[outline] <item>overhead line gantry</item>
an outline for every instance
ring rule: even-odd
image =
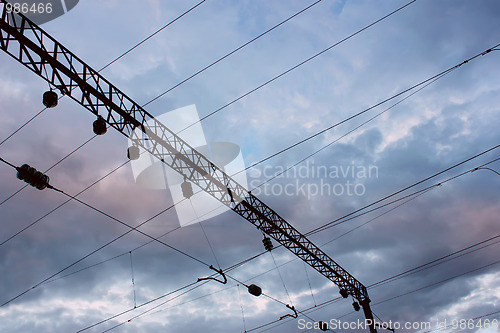
[[[140,146],[216,199],[274,239],[339,287],[341,295],[346,298],[350,295],[358,302],[354,304],[355,309],[362,308],[371,333],[376,332],[367,288],[266,204],[256,197],[164,125],[87,64],[39,27],[23,15],[7,11],[6,0],[0,0],[2,11],[0,23],[0,48],[9,55],[43,79],[62,94],[71,98],[98,117],[99,122],[103,120],[110,126],[132,140],[136,146]]]

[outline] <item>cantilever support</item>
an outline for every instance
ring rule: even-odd
[[[293,316],[292,314],[287,314],[283,316],[281,316],[279,320],[281,320],[287,317],[291,317],[296,319],[298,316],[298,314],[294,306],[290,306],[289,304],[286,304],[286,307],[292,310],[294,312]]]
[[[222,269],[217,269],[210,265],[209,268],[215,271],[220,274],[223,278],[224,279],[223,281],[213,277],[198,278],[198,282],[201,281],[206,280],[210,280],[208,279],[214,280],[222,284],[226,284],[227,282],[227,278]]]

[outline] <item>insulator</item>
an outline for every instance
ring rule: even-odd
[[[136,146],[130,146],[132,147],[128,147],[127,152],[127,158],[129,158],[131,160],[135,160],[139,159],[140,155],[140,151],[138,147]]]
[[[48,108],[52,108],[58,105],[58,97],[57,93],[51,90],[50,91],[46,91],[43,95],[43,104]]]
[[[348,296],[348,291],[344,289],[340,289],[339,291],[340,295],[344,298],[347,298]]]
[[[360,306],[358,302],[354,301],[352,304],[355,311],[359,311],[360,310]]]
[[[271,251],[273,249],[273,245],[271,239],[268,237],[264,237],[262,241],[264,246],[266,250],[267,251]]]
[[[193,195],[193,190],[192,185],[190,182],[186,181],[184,181],[181,185],[182,192],[184,197],[188,199]]]
[[[248,292],[253,295],[257,297],[261,295],[262,293],[262,289],[258,286],[254,284],[250,284],[252,285],[248,286]]]
[[[34,168],[24,163],[21,167],[17,168],[17,178],[24,181],[30,185],[38,189],[38,190],[42,190],[49,186],[49,177],[46,175],[38,171]]]
[[[93,130],[96,135],[101,135],[105,134],[107,130],[107,126],[105,120],[101,117],[99,117],[93,124]]]
[[[318,322],[319,326],[319,329],[322,331],[327,331],[328,329],[328,323],[326,322],[320,321]]]

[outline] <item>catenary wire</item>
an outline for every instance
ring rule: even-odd
[[[23,228],[0,243],[0,247],[11,240],[27,230],[36,224],[65,205],[71,201],[71,199],[69,199],[64,202],[60,204],[33,222]],[[75,195],[75,197],[78,196],[94,186],[101,181],[106,178],[119,169],[125,165],[130,161],[126,161],[128,162],[123,163],[117,167],[91,184],[86,187]],[[29,185],[25,185],[22,189],[26,187]],[[18,191],[17,193],[21,190]]]
[[[468,158],[449,167],[426,178],[395,192],[371,203],[372,204],[367,205],[341,217],[335,220],[322,225],[322,226],[313,229],[305,234],[308,235],[314,233],[319,230],[323,229],[340,221],[363,210],[364,210],[401,193],[409,189],[425,182],[440,175],[449,171],[470,161],[488,153],[500,147],[499,144],[480,153]]]
[[[417,92],[424,88],[435,81],[436,80],[437,80],[442,77],[442,76],[438,77],[437,77],[432,81],[428,83],[423,87],[420,88]],[[404,99],[400,101],[389,108],[390,109],[391,108],[403,101]],[[405,99],[409,98],[412,95],[416,93],[415,91],[414,93],[413,93],[409,96],[405,97]],[[487,52],[487,51],[481,54],[483,55],[489,52]],[[444,76],[447,73],[449,72],[447,72],[442,75]],[[389,109],[386,109],[387,110],[382,111],[384,112]]]
[[[154,240],[149,240],[149,241],[138,246],[126,252],[119,254],[115,256],[101,261],[78,270],[56,278],[50,280],[41,284],[45,284],[50,283],[55,281],[78,273],[86,270],[92,268],[119,258],[126,255],[130,252],[136,251],[154,242]],[[160,213],[155,215],[151,218],[139,225],[139,227],[143,225],[153,219],[159,216],[179,204],[186,199],[185,198],[172,205],[166,209],[161,211]],[[160,239],[173,232],[181,228],[180,226],[175,228],[164,233],[157,237]],[[191,222],[195,221],[202,217],[211,213],[211,211],[204,214],[199,217],[194,218]],[[195,194],[202,192],[202,190],[198,190]],[[126,235],[124,233],[120,238]],[[218,207],[213,210],[220,209]],[[94,254],[97,251],[93,251]]]
[[[41,285],[47,284],[55,281],[78,273],[88,269],[92,268],[121,257],[128,254],[131,251],[135,251],[150,244],[154,242],[154,240],[151,240],[129,251],[115,256],[86,267],[62,276],[56,278],[56,276],[79,263],[84,260],[120,239],[131,232],[133,231],[128,229],[128,231],[102,246],[86,255],[75,262],[58,271],[42,281],[35,285],[35,287],[29,289],[20,295],[21,296],[33,289]],[[173,208],[180,203],[186,199],[184,198],[151,217],[140,224],[136,228],[140,227],[164,213]],[[164,233],[158,237],[156,237],[160,239],[169,234],[181,228],[180,226],[175,228]],[[198,194],[201,190],[197,192]],[[209,214],[209,212],[205,214]]]
[[[143,316],[150,312],[182,295],[178,295],[173,298],[167,300],[159,304],[154,307],[143,312],[133,317],[126,321],[120,323],[105,331],[106,332],[130,322],[133,320]],[[237,284],[229,287],[224,288],[223,290],[219,290],[218,292],[232,288],[240,284],[248,288],[248,285],[229,275],[227,275],[230,279],[234,280]],[[287,305],[287,304],[274,297],[271,296],[265,293],[261,295],[273,301],[274,301],[283,305]],[[314,320],[302,311],[294,309],[299,313],[314,321]],[[103,323],[110,320],[115,318],[123,313],[114,316],[100,322]],[[125,312],[129,312],[135,309],[130,309]],[[84,330],[89,328],[94,326],[89,326],[89,327],[84,329]],[[83,330],[76,332],[78,333],[83,331]],[[210,294],[216,293],[215,291]],[[182,294],[186,294],[188,291]],[[282,319],[278,319],[279,322]],[[174,306],[180,306],[179,305]]]
[[[475,58],[488,53],[495,48],[492,48],[467,60],[460,64],[454,67],[447,71],[440,73],[440,75],[433,77],[433,79],[434,81],[430,81],[432,82],[426,84],[425,86],[418,90],[424,89],[423,88],[426,86],[430,84],[436,80],[445,75],[450,71],[457,68]],[[450,169],[448,169],[444,171],[448,171]],[[426,82],[428,81],[430,80],[426,80]],[[401,200],[400,198],[398,201]],[[495,147],[496,148],[499,146]],[[426,180],[428,180],[427,178]],[[414,185],[416,185],[415,183]],[[411,187],[413,187],[412,185]],[[419,192],[421,192],[420,190]]]
[[[389,107],[380,112],[374,116],[363,122],[336,139],[325,145],[321,148],[315,151],[287,168],[271,177],[252,189],[252,191],[268,183],[286,172],[319,153],[347,136],[363,126],[379,117],[381,115],[387,112],[411,97],[451,72],[447,72],[431,81],[426,84],[407,96],[403,98]]]
[[[480,166],[447,179],[437,184],[428,187],[392,201],[390,203],[379,206],[376,208],[351,217],[347,220],[343,221],[342,223],[364,215],[394,203],[407,199],[398,205],[372,218],[360,225],[328,241],[319,247],[322,247],[354,231],[379,218],[389,213],[407,203],[415,199],[433,189],[445,183],[469,173],[473,172],[485,166],[500,160],[500,158],[497,158]],[[268,251],[264,251],[250,258],[227,268],[225,271],[230,271],[242,265],[259,257]],[[96,266],[127,254],[126,252],[111,258],[103,261],[80,270],[61,277],[62,278]],[[151,239],[150,241],[132,250],[134,251],[153,242]],[[58,279],[54,279],[45,283],[51,282]],[[166,234],[160,236],[161,239]],[[484,242],[490,241],[488,239]],[[279,245],[277,248],[282,246]],[[290,261],[284,264],[289,263]],[[297,260],[295,259],[291,261]]]
[[[477,58],[485,55],[496,49],[496,47],[500,46],[500,43],[491,48],[474,56],[469,58],[461,63],[443,71],[394,95],[386,99],[343,120],[332,125],[309,136],[272,154],[263,159],[260,160],[241,170],[237,174],[243,172],[260,164],[285,152],[310,140],[330,130],[367,112],[382,105],[419,87],[425,85],[434,80],[439,78],[456,69],[468,63]]]
[[[46,173],[51,170],[58,165],[68,158],[73,154],[91,141],[97,136],[95,134],[94,136],[87,140],[79,146],[65,156],[46,170],[43,172]],[[1,206],[8,201],[27,187],[30,185],[26,184],[18,190],[8,197],[1,202],[0,201],[0,206]],[[2,245],[1,243],[0,246]]]
[[[498,243],[499,241],[489,244],[484,245],[480,248],[474,249],[473,248],[499,238],[500,238],[500,235],[498,235],[488,239],[469,246],[462,249],[441,257],[428,262],[411,269],[398,274],[386,279],[380,281],[369,286],[371,288],[379,286],[383,284],[392,282],[396,280],[419,272],[425,269],[427,269],[462,256],[482,249]],[[251,278],[252,279],[267,273],[275,269],[274,268]],[[268,325],[268,324],[255,328],[258,329]],[[466,252],[464,251],[472,249],[474,250]],[[315,303],[314,308],[318,307]],[[274,320],[272,323],[279,322]],[[287,264],[286,262],[280,266]],[[449,258],[453,256],[456,257]],[[422,195],[423,193],[419,194]],[[380,217],[381,215],[377,216]]]
[[[437,262],[456,254],[461,253],[469,249],[500,237],[500,234],[495,237],[493,237],[462,249],[420,265],[416,267],[380,281],[369,286],[368,288],[374,288],[386,283],[389,283],[401,278],[420,272],[423,268],[427,266],[427,268],[434,267]],[[309,308],[304,310],[300,313],[314,309],[319,309],[343,298],[337,297]],[[216,291],[205,295],[199,296],[194,299],[169,307],[168,309],[185,304],[198,299],[209,296],[215,293],[235,287],[233,285],[222,290]],[[167,303],[172,300],[167,300],[151,309],[132,318],[131,320],[142,316]],[[261,328],[280,321],[279,319],[272,322],[247,331],[248,332]],[[265,272],[246,280],[248,281],[266,273]],[[109,318],[108,320],[111,320],[124,313],[120,314]],[[235,279],[234,279],[238,284],[247,285]],[[496,242],[480,248],[482,249],[498,242]],[[284,303],[271,297],[268,297],[283,304]],[[492,264],[479,268],[480,269],[491,266]],[[148,305],[158,299],[147,302]],[[133,308],[124,312],[127,313],[133,310]],[[127,322],[124,322],[119,325],[122,325]],[[266,272],[274,270],[274,268]],[[465,254],[471,253],[470,251]],[[285,263],[279,266],[285,265]],[[438,283],[444,282],[442,281]]]
[[[499,264],[500,260],[494,262],[456,275],[430,284],[413,290],[408,292],[406,292],[372,304],[374,306],[387,302],[391,301],[398,298],[403,297],[408,295],[437,285],[471,273],[482,270],[489,267]],[[312,312],[316,311],[337,301],[343,299],[340,296],[327,301],[326,301],[324,305],[310,307],[302,311],[307,311]],[[271,322],[267,323],[260,326],[247,331],[250,332],[269,325],[276,323],[276,320]],[[348,313],[338,317],[335,319],[339,319],[348,315],[355,313],[355,310]],[[366,287],[369,289],[375,288],[381,285],[377,285],[373,287]],[[278,326],[285,323],[281,323],[275,326]]]
[[[406,4],[368,25],[336,43],[321,51],[312,56],[289,69],[276,76],[253,89],[235,99],[219,108],[213,111],[199,120],[184,128],[176,133],[178,134],[200,122],[206,119],[223,110],[235,103],[266,86],[282,77],[314,59],[350,39],[380,22],[395,14],[418,0],[412,0]]]
[[[500,241],[484,245],[482,247],[464,253],[464,251],[471,249],[485,243],[489,242],[498,238],[500,238],[500,235],[495,236],[467,247],[431,261],[425,264],[420,265],[414,268],[401,273],[394,276],[380,281],[376,283],[368,286],[373,288],[383,284],[392,282],[396,280],[421,271],[435,266],[473,252],[477,251],[495,244]],[[460,176],[478,169],[478,167],[469,171],[458,176],[456,176],[450,179],[454,179]],[[495,160],[487,163],[485,165],[495,162],[500,159]],[[352,230],[340,236],[341,237],[346,234],[352,231]],[[427,192],[423,192],[418,195],[420,195]],[[258,275],[266,274],[266,272],[263,273]],[[414,199],[413,197],[407,201]],[[376,217],[377,218],[383,215],[383,214]],[[296,260],[295,258],[289,262]],[[428,191],[433,188],[425,190]],[[270,271],[275,270],[274,269],[268,270]],[[324,244],[332,242],[330,241]],[[451,258],[449,257],[455,256],[455,257]],[[261,326],[256,329],[263,327]],[[285,263],[281,265],[288,264]],[[338,239],[339,237],[335,238]]]
[[[110,317],[93,324],[82,329],[76,332],[78,333],[82,332],[94,327],[111,320],[125,314],[148,305],[175,293],[181,291],[185,289],[190,288],[189,292],[191,291],[209,282],[210,281],[204,281],[200,284],[197,283],[200,281],[196,281],[182,287],[175,289],[177,290],[172,291],[150,300],[140,304],[135,307],[121,312]],[[187,292],[185,292],[175,297],[182,295]]]
[[[500,260],[498,260],[493,262],[479,267],[453,276],[436,282],[430,284],[423,287],[418,288],[408,292],[403,293],[386,299],[375,303],[373,303],[373,306],[385,303],[404,296],[408,295],[439,284],[443,283],[468,274],[496,265],[500,263]]]
[[[409,195],[391,202],[394,203],[403,200],[401,199],[409,198],[409,199],[385,212],[352,229],[329,241],[321,245],[322,246],[326,245],[354,231],[392,211],[424,194],[440,185],[474,171],[482,167],[478,167],[471,170],[445,180],[442,182],[429,187],[422,190],[420,190]],[[267,252],[263,252],[240,263],[234,265],[226,269],[226,271],[231,270],[242,265],[243,264],[260,256]],[[349,220],[353,219],[366,214],[374,210],[366,212],[359,215],[350,217]],[[483,166],[490,164],[499,160],[500,159],[496,159],[482,165]],[[383,204],[385,205],[378,207],[381,208],[387,206],[387,204]],[[497,237],[495,237],[483,242],[486,242]]]
[[[296,13],[267,30],[230,52],[225,55],[217,60],[206,66],[170,88],[166,90],[154,98],[143,105],[144,107],[154,102],[176,88],[197,76],[220,62],[225,59],[236,53],[250,44],[254,42],[284,24],[298,16],[304,12],[308,10],[322,1],[323,0],[318,0]]]
[[[500,240],[490,244],[485,245],[481,248],[472,250],[468,252],[462,253],[465,251],[499,238],[500,238],[500,234],[477,243],[439,258],[410,270],[404,272],[395,276],[381,281],[376,284],[385,283],[391,279],[398,278],[404,275],[424,268],[431,264],[433,264],[443,260],[458,254],[461,254],[445,261],[451,260],[478,250],[498,243]],[[418,191],[407,197],[409,199],[400,204],[369,220],[361,225],[354,228],[322,244],[320,248],[334,241],[375,220],[409,202],[426,193],[440,185],[441,184],[436,184],[425,189]],[[452,177],[442,182],[445,183],[474,171],[479,168],[475,168]],[[482,165],[487,165],[500,160],[500,157],[494,160]],[[279,266],[285,265],[298,259],[295,258]],[[371,287],[375,286],[375,284],[368,286]],[[274,268],[269,270],[270,271],[274,270]],[[262,274],[268,273],[266,271]],[[399,199],[393,202],[399,201]]]
[[[433,189],[445,183],[458,178],[464,175],[475,171],[481,167],[475,168],[452,177],[445,180],[440,183],[436,184],[415,192],[404,197],[391,201],[390,203],[379,206],[369,211],[366,211],[360,214],[356,215],[350,217],[347,221],[365,215],[373,211],[377,210],[386,206],[389,204],[395,203],[405,199],[407,200],[396,206],[378,215],[364,223],[340,235],[335,238],[328,241],[319,247],[322,247],[352,232],[381,217],[387,214],[405,204],[428,192]],[[493,160],[482,165],[483,166],[493,163],[500,160],[499,158]],[[252,260],[265,253],[264,251],[258,255],[254,256]],[[499,237],[500,235],[494,237],[483,242],[483,243]],[[287,264],[298,259],[296,258],[289,261],[284,264]],[[278,248],[282,246],[282,245],[275,247]],[[347,222],[344,221],[340,223]]]
[[[200,280],[196,281],[166,294],[143,303],[134,307],[111,316],[98,322],[88,326],[76,332],[78,333],[82,332],[99,325],[114,319],[118,317],[133,311],[144,306],[152,303],[157,301],[178,291],[192,287],[192,288],[172,298],[168,299],[141,313],[136,315],[133,317],[112,327],[104,332],[106,332],[130,322],[133,320],[145,315],[146,314],[175,299],[209,282],[210,281],[205,281],[199,285]],[[279,300],[264,293],[261,294],[268,298],[281,304],[286,305],[285,303]],[[229,278],[235,281],[239,284],[245,285],[248,289],[248,285],[231,276],[226,274]],[[197,284],[197,286],[193,286]]]
[[[38,287],[48,282],[55,277],[63,272],[79,263],[101,250],[127,235],[134,230],[131,229],[126,232],[103,245],[96,249],[69,265],[46,278],[32,287],[26,290],[14,297],[0,305],[2,307],[8,304],[29,292]],[[174,205],[172,205],[167,208],[158,214],[147,220],[140,225],[138,227],[146,223],[155,218],[166,211],[174,207]]]
[[[89,269],[114,260],[124,256],[141,248],[154,242],[155,241],[151,240],[133,249],[115,256],[101,261],[70,273],[57,277],[55,277],[47,281],[39,284],[41,285],[51,283],[56,281],[76,274]],[[169,234],[180,228],[181,227],[177,227],[159,236],[160,239]],[[56,275],[60,274],[61,272],[60,270]],[[66,270],[71,267],[68,267],[63,270]],[[102,251],[102,247],[98,249]],[[93,254],[97,251],[93,251],[92,254]],[[87,255],[84,259],[88,258]],[[169,209],[173,207],[172,205]],[[77,261],[80,262],[81,260]],[[106,244],[109,245],[111,244]]]
[[[210,265],[199,259],[162,241],[161,240],[146,233],[138,229],[141,225],[134,227],[127,223],[122,221],[103,211],[73,196],[66,193],[62,190],[55,187],[49,184],[47,187],[64,195],[75,201],[107,217],[112,220],[129,228],[128,232],[135,231],[181,254],[208,267]],[[36,288],[34,287],[0,305],[0,307],[4,306],[28,292],[30,290]],[[16,169],[18,168],[9,162],[0,157],[0,161]],[[171,208],[176,205],[171,205],[167,210]],[[53,277],[58,274],[56,274],[51,277]]]

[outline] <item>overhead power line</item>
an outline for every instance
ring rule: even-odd
[[[129,319],[118,324],[108,329],[104,332],[110,331],[125,324],[130,323],[131,321],[141,317],[183,295],[188,293],[194,289],[202,285],[198,285],[183,293],[175,296],[160,303],[149,309],[134,316]],[[82,332],[91,328],[109,321],[127,313],[134,311],[137,308],[131,308],[120,313],[107,318],[99,322],[86,327],[76,332],[78,333]],[[280,300],[265,293],[262,293],[262,297],[263,296],[271,300],[288,307],[288,305]],[[243,285],[248,288],[248,285],[242,282],[235,278],[228,275],[231,279],[235,281],[239,286],[239,284]],[[294,308],[296,312],[301,314],[313,321],[315,321],[305,313]],[[157,298],[140,305],[142,306],[149,304],[159,299]],[[229,289],[235,286],[233,286],[222,289],[225,290]],[[170,292],[168,295],[172,294],[174,292]],[[213,294],[217,292],[213,292],[209,294]],[[179,304],[171,307],[179,306]],[[186,288],[185,285],[182,289]],[[163,298],[164,294],[160,297]],[[206,284],[209,281],[205,281]],[[193,286],[191,284],[187,286]]]
[[[37,187],[39,187],[38,184],[37,182]]]
[[[500,260],[499,260],[459,274],[453,276],[412,290],[408,292],[402,293],[376,303],[374,303],[374,306],[400,298],[419,291],[441,284],[463,276],[468,274],[482,270],[486,268],[491,267],[500,263]],[[302,311],[309,313],[317,311],[325,307],[330,305],[335,302],[341,300],[341,296],[328,300],[317,306],[313,306],[308,308]],[[275,320],[261,325],[256,327],[246,331],[251,332],[273,324],[279,322]],[[339,319],[351,314],[355,312],[353,311],[338,317],[335,319]],[[369,289],[375,288],[380,286],[380,284],[377,284],[373,287],[369,287]],[[275,326],[279,326],[287,322],[283,322]],[[431,332],[436,330],[431,330]],[[498,313],[496,312],[491,314]]]
[[[474,168],[444,180],[436,184],[434,184],[422,189],[389,202],[378,206],[369,210],[366,210],[360,214],[354,215],[349,216],[349,218],[342,218],[338,219],[335,223],[331,224],[328,223],[320,227],[319,226],[317,230],[307,233],[307,235],[314,234],[318,232],[323,231],[353,219],[367,214],[374,211],[405,199],[407,198],[411,198],[417,195],[419,196],[425,193],[450,181],[475,171],[479,168]],[[500,160],[499,158],[493,160],[482,165],[483,166],[493,163]]]
[[[404,199],[408,197],[410,197],[416,194],[421,193],[438,185],[439,184],[437,184],[423,190],[421,190],[410,195],[396,200],[389,203],[390,204]],[[450,72],[448,71],[447,70],[445,74],[443,71],[443,75],[437,77],[432,81],[426,84],[425,86],[420,88],[417,92],[434,82],[448,73]],[[412,95],[416,93],[416,91],[409,96],[405,97],[405,98],[382,112],[382,113],[400,103],[404,100],[408,98]],[[366,212],[355,216],[350,218],[350,219],[364,215],[369,212]],[[378,207],[375,210],[386,206],[389,204],[385,204],[385,205]],[[317,233],[315,232],[311,232],[311,234],[313,233]],[[377,116],[381,114],[380,112]],[[368,211],[370,212],[374,210]],[[342,223],[346,221],[341,222]]]
[[[369,288],[379,287],[384,284],[390,283],[394,281],[436,266],[446,262],[485,248],[491,246],[500,242],[500,234],[487,239],[440,257],[427,262],[424,264],[419,265],[413,268],[379,281],[369,286]],[[166,301],[145,312],[132,318],[135,319],[165,304],[170,301]],[[240,266],[244,262],[248,262],[251,258],[234,265],[224,271],[228,272]],[[248,281],[267,273],[269,273],[277,268],[273,268],[263,273],[261,273],[247,280]],[[276,320],[270,323],[262,325],[253,329],[256,330],[280,321],[281,320]],[[321,306],[323,304],[320,304],[305,310],[298,312],[302,313],[310,309],[313,309]],[[449,180],[455,179],[471,171],[453,177]],[[332,300],[326,302],[329,303],[335,300],[340,300],[341,296]],[[298,259],[294,259],[279,266],[280,267],[288,263]],[[488,265],[478,269],[481,269],[492,265]],[[209,296],[207,295],[198,297],[199,298]],[[252,257],[253,259],[259,256],[259,255]],[[118,325],[123,325],[126,321]],[[487,163],[488,165],[494,161]],[[476,248],[481,245],[483,245],[479,248]],[[491,241],[496,240],[495,243]],[[253,331],[251,329],[247,332]],[[337,239],[342,236],[335,238]],[[443,281],[437,282],[442,283]],[[474,170],[479,168],[475,168]],[[266,251],[262,253],[268,252]],[[479,270],[477,269],[473,271]],[[471,272],[467,272],[466,274]],[[228,287],[227,289],[232,287]]]
[[[347,136],[363,126],[374,120],[383,114],[389,111],[395,107],[416,94],[427,87],[451,72],[451,71],[440,76],[429,82],[415,91],[393,104],[389,107],[378,113],[374,116],[363,122],[347,132],[341,136],[325,145],[319,149],[308,155],[297,162],[271,177],[252,189],[251,192],[258,188],[286,173],[288,170],[292,169],[298,165],[314,156]],[[256,165],[244,169],[246,170]],[[266,159],[261,161],[263,162],[268,159]]]
[[[369,286],[369,288],[372,288],[380,286],[408,276],[443,263],[457,258],[464,255],[486,248],[499,242],[500,235],[497,235],[463,248],[461,249],[419,265],[413,268],[379,281]],[[173,300],[173,299],[170,299],[144,312],[133,317],[127,321],[125,321],[110,329],[111,330],[146,314]],[[299,312],[302,313],[312,309],[316,309],[329,304],[333,301],[342,299],[339,297],[319,304]],[[108,318],[105,320],[84,329],[84,330],[113,319],[134,310],[133,308]],[[271,324],[279,322],[279,319],[269,323],[268,323],[247,331],[248,332],[262,328]],[[159,299],[176,292],[177,290],[146,302],[144,305],[149,304]],[[275,267],[265,272],[246,280],[248,281],[276,269]],[[215,292],[210,293],[210,294],[198,297],[196,299],[208,296]],[[483,245],[480,249],[473,249],[479,245]],[[442,281],[429,285],[431,286],[444,282]],[[479,268],[480,269],[491,266],[490,264]],[[492,241],[497,240],[495,243],[485,244]],[[458,275],[460,276],[469,273],[471,271]],[[231,286],[223,290],[234,287],[235,286]],[[175,307],[181,305],[179,304],[169,308]],[[181,288],[183,289],[192,285],[187,285],[186,287]],[[232,267],[236,267],[240,265],[237,264]],[[225,271],[230,271],[230,269],[226,269]],[[448,281],[449,279],[444,280]]]
[[[146,233],[139,229],[137,229],[141,226],[134,227],[127,223],[107,213],[102,210],[95,207],[73,196],[66,193],[62,190],[49,184],[48,176],[44,185],[48,188],[65,195],[71,199],[78,202],[83,205],[99,213],[120,224],[125,226],[130,229],[129,232],[134,231],[153,240],[183,255],[208,267],[211,265],[175,247],[168,244],[161,240]],[[35,288],[36,286],[28,290],[7,301],[0,305],[0,307],[4,306]],[[17,167],[11,163],[0,157],[0,161],[10,166],[19,171],[20,167]],[[60,273],[58,273],[43,281],[44,282]],[[38,183],[33,183],[30,185],[34,186],[38,185]],[[40,282],[37,286],[41,284]],[[174,206],[172,205],[170,208]]]
[[[71,199],[68,199],[51,210],[47,213],[42,216],[12,235],[0,243],[0,247],[27,230],[35,225],[45,218],[53,213],[71,201]],[[85,192],[110,175],[117,170],[125,165],[130,161],[127,161],[114,169],[85,188],[76,194],[75,197],[76,197]],[[27,185],[21,189],[23,189],[29,185]],[[17,193],[20,191],[16,192]]]
[[[198,280],[182,287],[175,289],[177,290],[172,291],[150,300],[140,304],[134,307],[114,315],[77,331],[77,333],[83,332],[89,329],[114,319],[125,314],[148,305],[175,293],[181,291],[185,289],[190,288],[190,289],[178,295],[177,294],[174,298],[167,300],[170,301],[179,297],[195,289],[196,289],[209,282],[210,281],[203,281],[200,285]],[[114,329],[116,326],[110,329]]]
[[[361,211],[373,206],[377,204],[401,193],[409,189],[421,184],[425,182],[449,171],[470,161],[488,153],[500,147],[499,144],[480,153],[468,158],[449,167],[426,178],[416,182],[404,188],[382,198],[372,203],[343,216],[316,228],[315,228],[305,234],[309,235],[314,233],[338,222]]]
[[[420,83],[397,94],[392,97],[365,110],[360,113],[363,113],[376,107],[387,101],[395,98],[419,86],[424,85],[420,89],[405,98],[392,106],[373,117],[368,120],[369,121],[373,119],[401,102],[440,78],[463,65],[468,63],[472,60],[479,57],[489,53],[493,50],[495,50],[500,44],[497,45],[464,61],[463,62],[440,73]],[[244,171],[259,164],[283,152],[292,148],[300,143],[296,144],[288,147],[275,154],[271,155],[264,159],[244,169]],[[328,130],[360,114],[359,113],[347,119],[328,128]],[[322,133],[327,130],[322,131],[317,133],[312,136],[301,141],[304,142]],[[60,161],[52,167],[47,170],[49,170],[62,161]],[[366,123],[366,122],[355,128],[356,129]],[[306,159],[315,154],[316,152],[307,157]],[[337,220],[330,222],[331,223],[337,222],[338,218]],[[90,138],[84,145],[91,140]],[[10,198],[3,201],[0,205]],[[326,146],[319,150],[320,151],[326,147]],[[300,163],[304,160],[302,160],[297,163]],[[79,149],[83,145],[78,148],[75,151]],[[307,234],[314,233],[314,231]],[[414,184],[412,187],[417,184]],[[398,193],[392,194],[394,195]],[[343,219],[343,217],[339,219]],[[491,171],[495,172],[494,170]]]
[[[339,41],[323,50],[310,57],[289,69],[276,76],[244,94],[221,107],[217,109],[205,116],[201,118],[196,122],[188,126],[176,133],[176,135],[219,112],[242,99],[257,91],[280,78],[327,52],[339,45],[377,24],[400,11],[417,1],[418,0],[413,0],[395,10],[381,18]]]
[[[466,324],[467,323],[472,320],[473,321],[474,321],[491,316],[500,313],[500,310],[492,312],[488,313],[487,313],[471,318],[465,320]],[[456,325],[452,324],[449,324],[444,327],[440,328],[438,328],[423,332],[423,333],[427,333],[444,330],[448,329],[452,329],[452,328],[456,329]]]
[[[448,71],[442,72],[441,74],[443,75],[439,76],[435,76],[433,81],[432,81],[428,83],[423,87],[418,90],[419,91],[436,80],[440,78],[448,73],[452,70],[458,67],[462,65],[458,65],[453,68],[452,68]],[[410,195],[403,198],[401,198],[390,203],[391,204],[395,202],[399,201],[407,197],[410,197],[416,194],[421,193],[438,185],[439,184],[436,184],[427,189],[422,190]],[[483,55],[490,52],[489,51],[487,51],[480,54]],[[364,213],[353,217],[358,217],[363,215],[367,213]],[[386,206],[388,204],[386,204],[382,206],[375,209],[378,209]],[[394,105],[389,108],[390,109],[391,108],[400,103],[401,101]],[[469,62],[467,60],[461,64]],[[404,98],[406,99],[411,96],[411,95]],[[389,109],[382,111],[384,112]],[[258,255],[253,258],[260,256]],[[412,95],[416,93],[415,91]],[[374,210],[370,210],[370,212],[372,211]],[[262,254],[266,252],[261,253]],[[351,219],[353,218],[352,216]]]
[[[412,86],[372,106],[328,127],[313,134],[268,156],[265,158],[260,160],[241,170],[240,173],[256,166],[291,149],[300,145],[320,135],[365,113],[382,105],[419,87],[427,85],[440,78],[452,71],[470,62],[495,50],[500,44],[500,43],[462,62]]]
[[[99,70],[99,72],[103,70],[127,54],[164,29],[174,22],[182,17],[203,3],[205,1],[201,1],[196,5],[191,8],[166,25],[161,28],[154,33],[149,36],[142,41],[131,48]],[[315,5],[321,1],[318,1],[302,10],[270,29],[260,35],[229,54],[225,57],[222,58],[217,61],[218,62],[249,44],[259,38],[300,14]],[[53,166],[53,167],[68,157],[80,148],[86,144],[84,144],[69,154],[60,161]],[[21,191],[21,189],[3,201],[0,205],[7,201]],[[350,38],[356,34],[354,34],[349,37],[344,40],[346,40]],[[91,140],[90,138],[87,142]],[[403,8],[403,7],[398,10]]]
[[[337,223],[337,224],[344,223],[348,221],[362,216],[382,208],[404,200],[406,200],[392,208],[372,218],[360,225],[351,229],[332,239],[320,245],[322,247],[356,230],[404,205],[426,193],[448,182],[480,169],[484,169],[484,167],[497,161],[500,160],[500,158],[497,158],[480,166],[454,176],[442,181],[442,182],[427,187],[400,198],[376,207],[368,211],[365,211],[357,215],[350,216],[349,218]],[[244,264],[257,258],[266,253],[268,251],[264,251],[256,255],[231,266],[225,269],[226,273],[234,269],[239,267]],[[128,254],[128,252],[126,252],[108,259],[104,260],[75,272],[59,277],[62,278],[72,275],[84,270],[97,266],[101,264]],[[131,250],[134,251],[147,245],[153,242],[152,240]],[[483,241],[484,243],[496,238],[500,237],[499,235]],[[158,237],[161,238],[172,231],[170,231]],[[319,230],[315,233],[325,230],[333,226]],[[60,278],[57,278],[44,283],[52,282]],[[296,260],[296,258],[289,261],[286,264]],[[277,248],[281,247],[280,244]]]
[[[404,296],[432,287],[457,278],[471,273],[479,271],[492,266],[496,265],[500,263],[500,260],[498,260],[493,262],[465,272],[444,279],[427,285],[410,291],[408,292],[402,293],[392,297],[374,303],[374,305],[377,305],[385,303]],[[384,284],[380,284],[376,286],[380,286]]]
[[[274,30],[308,10],[322,1],[323,0],[318,0],[296,13],[265,31],[254,38],[238,47],[232,51],[196,72],[167,90],[158,95],[154,98],[141,106],[144,107],[152,103],[162,97],[176,88],[197,76],[210,68],[244,48]]]

